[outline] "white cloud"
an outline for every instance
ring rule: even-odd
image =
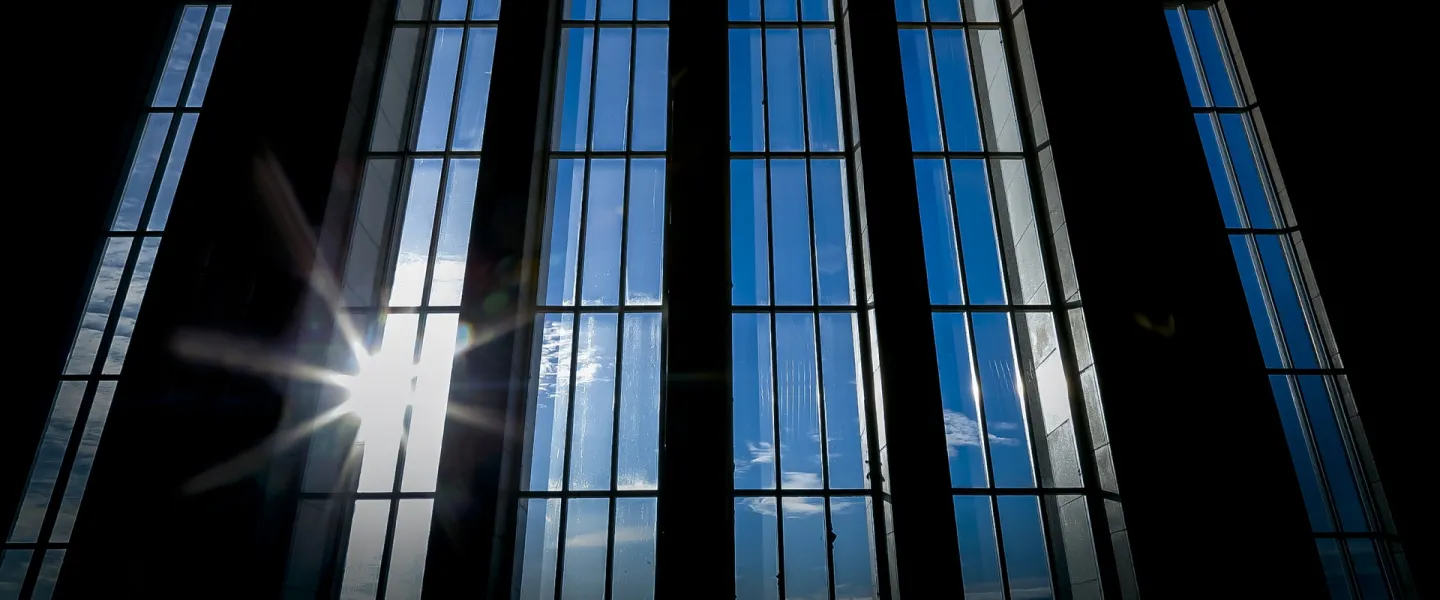
[[[944,419],[947,449],[948,455],[952,457],[957,456],[960,448],[965,446],[980,447],[979,425],[975,420],[962,413],[946,409],[943,414]],[[1002,445],[1013,446],[1019,444],[1019,440],[990,433],[988,437],[992,445]],[[1011,423],[996,423],[995,430],[1009,430],[1018,429],[1018,425]]]
[[[772,444],[766,441],[756,442],[746,441],[747,450],[750,454],[750,459],[740,458],[734,459],[736,472],[741,473],[748,471],[751,467],[761,464],[765,464],[769,465],[774,463],[774,449]]]

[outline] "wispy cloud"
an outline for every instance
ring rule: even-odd
[[[766,441],[756,442],[747,441],[746,446],[750,456],[747,458],[738,458],[734,459],[735,467],[737,473],[744,473],[754,466],[762,464],[769,465],[774,464],[774,449],[772,444]]]
[[[960,448],[967,446],[980,447],[980,437],[979,424],[969,416],[953,410],[946,409],[943,414],[948,455],[952,457],[957,456]],[[1019,440],[990,433],[988,437],[992,445],[1002,445],[1013,446],[1019,444]],[[1018,424],[1004,422],[995,424],[994,429],[999,430],[1013,430],[1018,429]]]

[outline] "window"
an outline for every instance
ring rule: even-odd
[[[853,198],[852,163],[840,78],[836,6],[829,0],[730,0],[729,11],[730,206],[735,562],[736,596],[741,598],[876,597],[889,574],[884,525],[889,508],[880,478],[869,474],[885,447],[871,412],[880,409],[873,386],[873,319],[859,262],[860,235]]]
[[[22,500],[0,554],[0,598],[48,599],[53,593],[84,496],[91,469],[122,372],[132,336],[181,176],[232,7],[226,5],[187,5],[182,8],[146,112],[128,172],[102,240],[98,264],[92,278],[83,313],[64,367]]]
[[[1404,563],[1392,526],[1383,520],[1383,492],[1375,474],[1362,467],[1362,429],[1349,389],[1348,380],[1326,320],[1323,303],[1305,257],[1304,244],[1264,133],[1263,121],[1238,52],[1231,39],[1225,4],[1198,3],[1169,7],[1166,16],[1228,236],[1269,377],[1328,585],[1334,598],[1386,598],[1399,595]]]
[[[654,598],[665,335],[664,241],[666,233],[666,152],[668,140],[668,0],[570,0],[561,4],[553,93],[533,349],[516,523],[514,595],[523,599],[600,597]]]
[[[310,598],[332,594],[347,600],[382,597],[394,600],[421,598],[454,359],[474,337],[459,315],[478,182],[500,8],[500,0],[402,0],[396,4],[372,118],[368,146],[339,291],[344,314],[328,364],[347,376],[316,394],[307,459],[285,583],[285,597]],[[338,565],[338,584],[330,580],[329,565]],[[345,330],[352,322],[359,335]]]
[[[914,162],[943,413],[963,583],[965,595],[1020,598],[1100,595],[1103,586],[1117,586],[1120,597],[1137,597],[1129,559],[1128,540],[1086,327],[1041,104],[1034,80],[1023,9],[1012,11],[994,0],[896,0],[900,53]],[[1097,559],[1096,541],[1109,548],[1098,556],[1114,556],[1114,564]]]

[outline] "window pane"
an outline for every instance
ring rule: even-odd
[[[581,159],[564,159],[551,161],[550,194],[543,246],[544,250],[541,268],[539,299],[546,306],[574,305],[576,276],[579,255],[579,234],[585,185],[585,161]]]
[[[806,147],[804,130],[805,122],[801,82],[801,71],[798,29],[773,29],[765,31],[766,105],[768,111],[769,151],[805,151]],[[772,3],[767,0],[767,11]],[[768,12],[767,19],[774,19]]]
[[[814,316],[807,314],[776,314],[775,321],[776,375],[777,379],[780,432],[780,464],[782,471],[782,487],[788,489],[817,489],[823,487],[820,436],[819,394]]]
[[[815,151],[841,151],[841,125],[835,49],[835,32],[831,29],[804,29],[803,34],[806,96],[810,150]],[[828,18],[829,0],[804,0],[807,7],[818,2],[826,7],[823,18]]]
[[[776,159],[770,161],[771,217],[774,223],[788,225],[773,228],[775,301],[777,305],[813,305],[811,238],[808,227],[794,225],[810,223],[806,159]]]
[[[554,131],[552,141],[552,149],[573,151],[584,150],[588,135],[589,113],[594,37],[594,30],[590,28],[565,28],[561,35],[559,74],[557,82]]]
[[[1252,248],[1246,235],[1230,235],[1230,242],[1239,272],[1248,307],[1267,368],[1281,368],[1284,364],[1268,310],[1268,301],[1256,267]]]
[[[632,127],[632,149],[636,151],[659,151],[665,149],[667,136],[669,75],[668,70],[668,52],[669,30],[662,28],[640,28],[636,30]],[[641,2],[642,15],[644,16],[645,2]]]
[[[459,64],[463,30],[457,27],[437,28],[433,39],[428,78],[424,93],[415,148],[421,151],[437,151],[445,149],[447,140]]]
[[[492,27],[473,27],[468,29],[468,40],[457,110],[454,136],[451,145],[453,150],[478,151],[482,147],[496,36],[496,29]]]
[[[198,39],[199,34],[207,12],[207,6],[192,6],[185,7],[166,59],[163,72],[152,103],[152,107],[173,107],[177,105]]]
[[[583,271],[582,303],[587,306],[613,306],[619,304],[621,238],[625,204],[626,161],[622,159],[592,159],[590,163],[589,192],[587,199]]]
[[[32,550],[5,550],[0,555],[0,599],[7,600],[18,600],[22,583],[25,578],[32,556]]]
[[[1226,228],[1240,228],[1245,226],[1236,202],[1235,191],[1231,181],[1224,153],[1216,135],[1216,116],[1211,114],[1195,114],[1195,119],[1200,135],[1215,192],[1219,201]]]
[[[523,559],[520,563],[518,599],[523,600],[555,600],[556,568],[559,557],[559,536],[561,505],[561,499],[531,499],[522,500],[517,521],[522,528],[519,537],[523,542]]]
[[[416,27],[398,27],[394,29],[373,125],[371,149],[378,152],[392,152],[400,149],[405,138],[412,88],[412,79],[423,38],[423,29]]]
[[[1001,313],[977,313],[972,316],[979,378],[985,413],[985,422],[996,487],[1033,487],[1035,483],[1031,462],[1025,416],[1021,403],[1021,374],[1016,370],[1009,315]]]
[[[1255,240],[1274,304],[1274,308],[1282,329],[1292,365],[1296,368],[1316,368],[1320,366],[1310,334],[1309,321],[1301,305],[1301,301],[1281,239],[1276,235],[1258,235]]]
[[[933,305],[958,305],[964,303],[961,288],[959,256],[946,162],[940,159],[915,159],[918,197],[920,203],[922,232],[930,300]]]
[[[972,43],[979,55],[982,75],[977,78],[981,97],[985,99],[985,137],[987,149],[991,151],[1021,152],[1019,127],[1015,112],[1015,104],[1010,85],[1010,73],[1000,32],[996,30],[983,29],[974,31]]]
[[[160,243],[158,236],[142,239],[139,255],[121,306],[121,310],[102,371],[106,374],[119,374],[123,366],[152,271]]]
[[[1347,545],[1354,568],[1356,582],[1360,590],[1362,600],[1384,600],[1392,597],[1388,589],[1386,576],[1381,567],[1375,546],[1375,542],[1367,539],[1349,539]]]
[[[611,588],[611,597],[616,599],[653,600],[655,596],[654,587],[656,552],[656,519],[657,501],[652,498],[621,498],[616,500],[613,570]]]
[[[71,469],[70,474],[49,541],[60,543],[68,542],[72,534],[87,484],[93,469],[94,461],[107,420],[117,385],[116,381],[103,381],[96,384],[96,389]]]
[[[391,223],[391,205],[395,192],[400,164],[399,159],[372,159],[367,161],[344,265],[344,299],[347,306],[358,307],[370,307],[379,304],[377,297],[380,285],[379,278],[381,267],[389,246]]]
[[[923,22],[926,20],[925,11],[925,0],[897,0],[895,1],[898,22]]]
[[[480,166],[479,159],[452,159],[450,163],[442,212],[430,293],[427,306],[457,306],[461,303],[473,211]]]
[[[863,395],[861,387],[857,322],[857,316],[852,313],[824,313],[819,316],[820,338],[820,353],[824,378],[824,394],[829,485],[832,489],[862,489],[868,486],[865,468],[867,456]]]
[[[78,381],[63,381],[60,385],[53,402],[47,424],[30,473],[24,497],[18,509],[7,540],[16,543],[37,543],[42,523],[47,511],[83,398],[86,383]]]
[[[736,489],[773,489],[776,484],[775,470],[773,384],[772,376],[770,319],[768,315],[749,313],[738,313],[732,316],[732,330],[733,442]]]
[[[188,155],[188,151],[198,119],[198,113],[187,113],[180,116],[180,122],[159,185],[146,228],[151,231],[160,231],[164,229],[173,204],[174,197]]]
[[[37,577],[31,600],[50,600],[54,592],[66,553],[66,549],[51,549],[46,552]]]
[[[344,600],[361,600],[376,598],[379,587],[390,502],[386,500],[356,500],[350,529],[340,596]]]
[[[430,534],[433,499],[404,499],[399,501],[391,551],[385,598],[389,600],[420,600]]]
[[[463,20],[466,18],[467,4],[466,0],[439,0],[439,8],[437,16],[438,20]]]
[[[981,151],[980,131],[971,77],[965,30],[937,29],[932,32],[936,69],[939,78],[948,150],[954,152]]]
[[[198,107],[202,105],[213,71],[215,61],[225,30],[231,10],[231,6],[216,6],[211,20],[206,38],[186,102],[187,107]]]
[[[764,305],[770,302],[769,277],[769,226],[766,164],[764,160],[731,160],[731,235],[732,303],[736,305]]]
[[[735,506],[735,576],[736,598],[751,600],[779,600],[779,573],[777,517],[775,498],[737,498]]]
[[[1011,304],[1050,304],[1046,270],[1039,240],[1042,230],[1036,219],[1026,161],[1017,159],[990,160],[990,168],[996,191],[996,207],[1001,244],[1004,249],[1005,263],[1010,276]],[[1061,229],[1053,234],[1057,250],[1057,260],[1062,266],[1062,281],[1068,290],[1078,291],[1073,288],[1074,277],[1065,280],[1063,268],[1074,269],[1069,259],[1067,230]]]
[[[592,20],[596,18],[596,6],[597,0],[565,0],[565,7],[564,18],[575,20]]]
[[[978,385],[972,371],[966,317],[963,313],[936,313],[932,316],[937,353],[937,365],[940,381],[947,450],[950,466],[950,479],[952,487],[986,487],[988,480],[985,465],[985,452],[982,444],[977,393]]]
[[[1272,228],[1276,225],[1271,209],[1266,182],[1256,148],[1252,145],[1248,130],[1248,121],[1244,115],[1236,114],[1218,114],[1234,171],[1235,177],[1242,195],[1251,227],[1258,228]]]
[[[812,206],[819,302],[823,305],[854,305],[853,257],[851,252],[850,235],[851,230],[844,160],[817,159],[810,162],[813,206]]]
[[[782,498],[785,596],[789,598],[826,598],[829,594],[828,550],[825,500],[821,498],[802,497],[798,498]]]
[[[629,20],[633,18],[632,12],[633,0],[600,0],[600,19],[605,20]]]
[[[627,139],[632,31],[627,28],[601,28],[599,32],[598,49],[598,62],[595,84],[591,149],[597,151],[625,150]],[[601,7],[616,3],[610,0]],[[627,16],[629,7],[628,2],[626,6]]]
[[[401,490],[409,492],[431,492],[436,490],[438,469],[453,366],[455,360],[459,330],[459,315],[454,313],[427,315],[413,399],[413,407],[406,452],[406,461]]]
[[[761,18],[761,0],[729,0],[728,9],[729,20],[734,21],[759,21]]]
[[[999,496],[997,500],[999,519],[1007,570],[1007,578],[1013,598],[1053,598],[1049,572],[1049,566],[1043,527],[1041,523],[1038,498],[1029,496]]]
[[[561,600],[603,599],[605,595],[605,573],[608,550],[609,522],[609,500],[602,498],[579,498],[566,501],[568,505]]]
[[[998,549],[990,496],[954,496],[954,506],[965,596],[977,598],[1003,598]]]
[[[729,101],[731,149],[735,151],[762,151],[766,149],[764,94],[764,61],[762,31],[758,29],[730,29],[729,34]],[[732,19],[734,5],[732,0]]]
[[[1280,375],[1271,375],[1270,380],[1293,465],[1296,470],[1308,516],[1313,530],[1319,532],[1335,531],[1315,461],[1311,452],[1305,427],[1298,411],[1299,406],[1292,393],[1290,379]]]
[[[1356,483],[1364,480],[1357,478],[1352,470],[1345,436],[1337,419],[1333,401],[1323,376],[1305,375],[1297,377],[1301,394],[1317,452],[1324,470],[1340,525],[1348,532],[1362,532],[1370,530],[1364,506]]]
[[[928,0],[929,12],[929,19],[933,22],[957,22],[961,21],[961,0]]]
[[[969,22],[997,22],[999,19],[999,13],[996,4],[996,0],[965,0],[965,5]],[[1018,1],[1014,7],[1018,9],[1020,3]],[[950,2],[955,0],[944,0]]]
[[[1200,82],[1196,62],[1187,39],[1182,9],[1166,9],[1166,17],[1188,95],[1192,106],[1198,107],[1207,105],[1205,98],[1205,92]]]
[[[669,16],[669,6],[670,0],[638,0],[637,15],[637,19],[642,20],[666,20]]]
[[[117,207],[111,229],[117,231],[132,231],[137,228],[140,216],[153,184],[155,174],[169,131],[174,116],[170,113],[150,113],[147,118],[141,138],[131,162],[130,170]]]
[[[934,80],[930,59],[929,37],[924,29],[901,29],[899,33],[903,74],[910,127],[910,134],[913,150],[917,152],[943,151],[940,133],[939,107],[936,100]]]
[[[393,490],[399,449],[403,435],[404,413],[410,393],[419,321],[417,314],[391,314],[385,319],[383,340],[380,352],[365,365],[360,375],[365,380],[352,390],[351,401],[355,402],[361,422],[355,443],[363,452],[359,478],[359,492],[388,492]]]
[[[389,306],[420,306],[422,299],[423,289],[427,276],[428,263],[441,175],[443,159],[416,159],[411,163],[410,190],[404,211],[404,217],[391,287]]]
[[[110,238],[106,243],[101,262],[93,280],[92,287],[65,369],[66,374],[89,374],[93,370],[101,339],[112,309],[125,265],[129,255],[133,238]]]
[[[994,215],[992,209],[985,164],[984,160],[951,160],[962,255],[964,262],[968,301],[972,304],[1005,304],[1007,300]]]
[[[1316,542],[1325,576],[1327,586],[1331,594],[1331,598],[1341,600],[1353,597],[1350,592],[1348,577],[1348,569],[1345,558],[1340,548],[1341,541],[1336,539],[1320,538]]]
[[[764,0],[765,21],[793,21],[797,20],[797,9],[796,0]]]
[[[617,314],[584,314],[580,316],[576,350],[575,400],[573,408],[569,489],[584,490],[610,489],[611,481],[611,462],[616,386]]]
[[[470,20],[498,20],[501,2],[498,0],[474,0],[471,10]]]
[[[831,542],[834,570],[835,598],[848,600],[877,599],[880,594],[874,543],[875,529],[872,522],[873,504],[870,498],[855,497],[851,498],[834,498],[830,500],[832,538]]]
[[[1203,67],[1211,95],[1215,106],[1226,107],[1240,106],[1236,91],[1232,82],[1218,35],[1208,9],[1204,8],[1187,9],[1196,49]]]
[[[656,489],[658,484],[659,422],[661,384],[661,370],[662,318],[660,313],[641,313],[624,315],[623,349],[617,477],[617,488],[623,490]]]
[[[663,291],[664,239],[667,210],[665,204],[666,164],[664,159],[633,159],[631,163],[629,198],[626,210],[626,262],[625,269],[627,305],[660,305]]]

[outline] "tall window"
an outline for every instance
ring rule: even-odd
[[[1383,493],[1375,473],[1364,470],[1358,456],[1367,451],[1355,441],[1361,428],[1343,367],[1326,319],[1321,298],[1305,259],[1303,242],[1272,154],[1265,141],[1263,120],[1229,31],[1224,4],[1198,3],[1168,8],[1166,15],[1228,236],[1262,352],[1326,578],[1333,598],[1385,598],[1400,595],[1400,550],[1390,524],[1381,521]]]
[[[882,446],[870,414],[879,407],[870,391],[873,317],[857,260],[860,233],[853,217],[850,143],[841,93],[835,4],[828,0],[732,0],[729,4],[730,203],[735,572],[736,597],[751,599],[876,597],[882,584],[884,531],[877,537],[876,524],[886,522],[881,479],[870,474]]]
[[[343,339],[333,345],[332,367],[351,374],[319,398],[302,489],[285,588],[286,598],[312,598],[333,593],[346,600],[383,597],[391,600],[420,599],[454,358],[468,344],[471,332],[458,321],[480,163],[500,7],[499,0],[402,0],[397,3],[378,91],[341,284],[346,314],[364,333],[363,340]],[[330,579],[329,565],[338,565],[338,587]]]
[[[654,598],[660,419],[664,365],[664,250],[668,90],[669,2],[662,0],[571,0],[562,3],[550,136],[532,367],[517,520],[515,594],[521,598]]]
[[[158,249],[160,245],[231,10],[229,5],[184,5],[149,103],[125,183],[120,191],[102,241],[100,257],[74,340],[61,374],[59,384],[23,497],[0,554],[0,598],[49,599],[59,576],[124,363]]]
[[[1006,37],[1026,35],[1023,10],[1012,11],[992,0],[896,0],[901,58],[914,161],[944,420],[964,592],[971,596],[1023,598],[1100,595],[1106,564],[1097,564],[1095,542],[1110,543],[1120,595],[1135,596],[1117,486],[1069,246],[1039,95],[1032,78],[1017,77],[1014,60],[1032,76],[1028,43]]]

